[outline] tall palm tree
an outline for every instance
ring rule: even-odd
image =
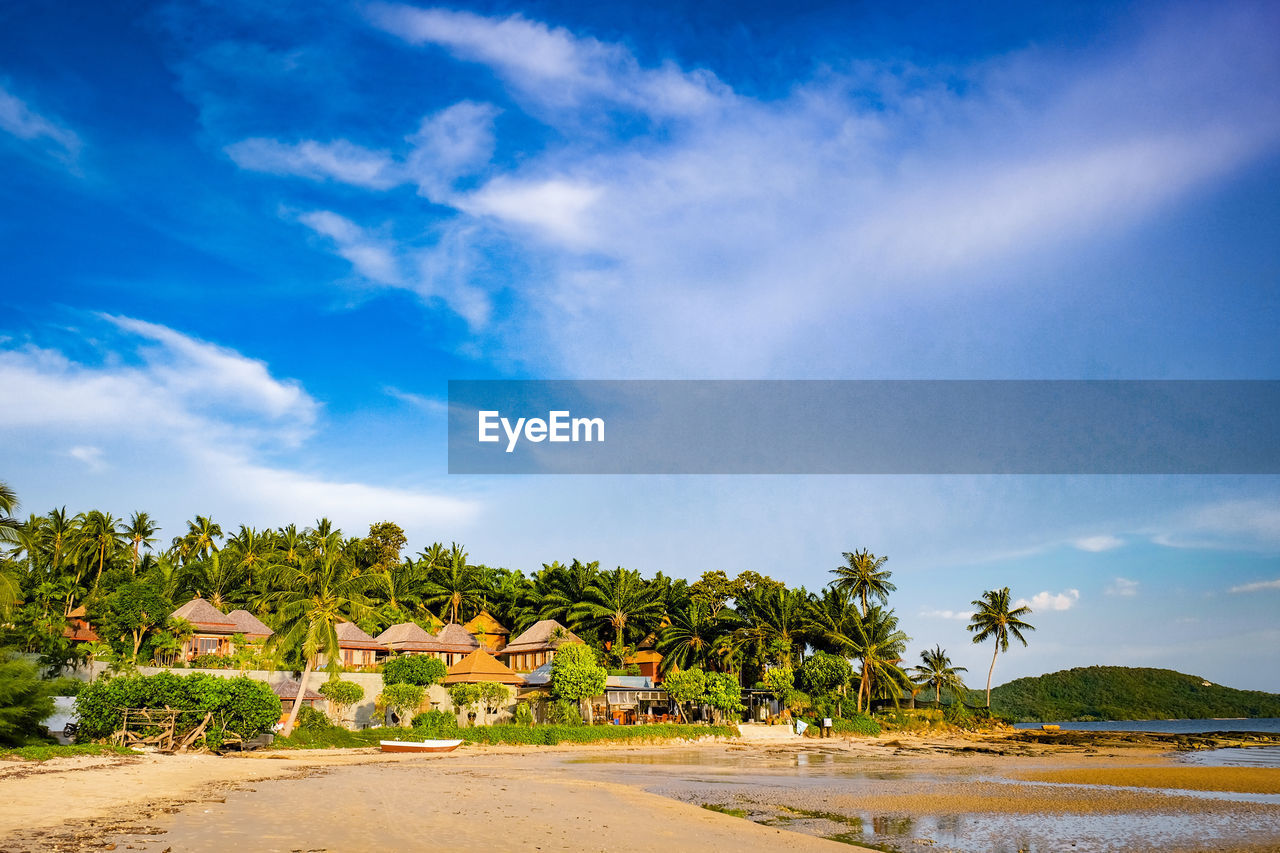
[[[449,623],[458,623],[464,614],[473,615],[482,600],[483,586],[479,571],[467,561],[468,555],[464,548],[455,541],[451,547],[443,563],[430,570],[423,591],[426,605],[440,608],[439,613],[441,619],[448,618]]]
[[[65,506],[47,513],[47,523],[42,526],[42,549],[48,562],[47,572],[50,577],[57,578],[61,575],[63,558],[74,549],[74,545],[77,539],[79,526],[83,520],[83,515],[69,516]]]
[[[644,636],[661,618],[661,602],[651,594],[646,583],[638,571],[618,567],[613,571],[600,574],[587,590],[587,597],[572,610],[578,620],[585,622],[596,621],[612,630],[613,634],[612,654],[623,660],[627,634]]]
[[[424,567],[407,557],[400,563],[374,569],[367,573],[369,578],[369,595],[377,605],[381,627],[408,621],[421,605],[427,581]]]
[[[858,623],[854,638],[854,655],[861,663],[860,685],[858,703],[861,712],[864,693],[866,698],[866,709],[870,711],[870,702],[878,690],[881,695],[890,695],[897,702],[903,689],[910,688],[910,679],[899,665],[910,637],[898,629],[898,619],[892,610],[873,605]]]
[[[896,590],[896,586],[888,581],[892,573],[883,567],[888,558],[875,556],[866,549],[860,551],[843,553],[846,563],[832,570],[837,579],[832,583],[836,588],[860,600],[863,614],[868,612],[869,598],[875,598],[886,604],[889,593]]]
[[[691,599],[682,607],[672,610],[668,615],[668,621],[660,630],[656,649],[662,656],[661,667],[664,673],[674,666],[682,670],[697,667],[708,669],[723,645],[726,621],[719,613],[713,613],[706,601]]]
[[[584,628],[582,621],[584,615],[577,607],[590,598],[590,590],[600,577],[599,561],[585,563],[575,558],[567,568],[558,562],[543,565],[543,570],[535,580],[535,586],[546,588],[540,602],[539,619],[554,619],[576,630]]]
[[[968,691],[959,673],[968,672],[965,667],[954,666],[943,648],[940,645],[931,650],[927,649],[921,652],[922,665],[914,667],[912,672],[917,682],[935,688],[935,703],[940,704],[941,693],[945,690],[955,697],[961,697]]]
[[[976,645],[993,638],[995,642],[995,648],[989,670],[986,689],[986,707],[990,708],[991,681],[997,656],[1001,651],[1008,652],[1010,635],[1026,646],[1027,641],[1021,632],[1035,630],[1034,626],[1024,621],[1023,617],[1031,615],[1032,609],[1025,605],[1011,609],[1010,588],[1005,587],[1000,590],[984,592],[981,598],[971,603],[978,609],[971,618],[967,630],[974,633],[972,640]]]
[[[184,589],[196,598],[204,598],[216,608],[223,611],[235,604],[241,603],[238,593],[241,589],[241,582],[245,576],[245,572],[237,563],[230,559],[223,559],[222,552],[214,551],[204,558],[185,563],[182,570],[181,581]]]
[[[134,512],[125,530],[126,535],[132,544],[132,570],[136,574],[140,558],[140,548],[145,545],[149,548],[157,540],[153,537],[160,529],[153,519],[145,512]]]
[[[288,737],[293,730],[310,677],[321,654],[327,658],[330,667],[335,673],[340,659],[340,649],[336,631],[337,625],[345,621],[358,622],[370,615],[370,604],[366,594],[370,577],[357,574],[351,562],[338,552],[306,555],[297,567],[286,565],[277,566],[272,572],[270,601],[276,618],[277,630],[268,641],[269,650],[298,651],[305,663],[295,699],[282,731],[283,736]]]
[[[763,664],[777,663],[791,668],[794,656],[802,650],[810,630],[808,618],[811,597],[804,589],[789,590],[779,585],[762,587],[744,592],[737,601],[739,613],[740,625],[734,632],[731,642],[732,653],[747,653]]]
[[[16,493],[7,483],[0,481],[0,542],[13,542],[17,540],[21,524],[12,514],[20,506]]]
[[[219,548],[218,540],[224,535],[221,525],[215,522],[208,516],[197,515],[193,520],[187,522],[187,531],[183,536],[174,538],[173,543],[179,550],[179,554],[183,561],[201,559]]]
[[[301,557],[305,544],[303,535],[298,531],[296,524],[290,524],[280,529],[275,537],[275,546],[279,556],[279,561],[287,565],[296,566]]]
[[[79,529],[82,553],[88,553],[97,566],[93,588],[97,588],[107,560],[124,547],[125,535],[120,525],[120,521],[110,514],[91,509],[86,515]]]

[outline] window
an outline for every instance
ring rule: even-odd
[[[219,654],[221,642],[219,638],[213,637],[200,637],[198,640],[198,648],[199,654]]]

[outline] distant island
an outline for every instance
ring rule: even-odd
[[[1093,666],[1060,671],[1040,676],[1018,679],[991,689],[991,703],[994,714],[1022,722],[1280,717],[1280,694],[1235,689],[1211,683],[1200,677],[1165,669],[1106,666]]]

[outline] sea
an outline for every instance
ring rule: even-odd
[[[1202,734],[1224,732],[1257,732],[1280,733],[1280,718],[1230,718],[1226,719],[1183,719],[1165,720],[1062,722],[1056,723],[1063,730],[1096,731],[1126,731],[1183,734]],[[1280,767],[1280,746],[1258,746],[1242,748],[1224,748],[1183,753],[1178,756],[1183,763],[1207,766],[1233,766]],[[1039,729],[1040,723],[1020,723],[1016,728]]]

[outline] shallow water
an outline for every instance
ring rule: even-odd
[[[1131,731],[1182,734],[1199,734],[1223,732],[1259,732],[1280,733],[1280,718],[1233,718],[1229,719],[1185,719],[1163,720],[1062,722],[1054,723],[1064,730],[1087,731]],[[1019,723],[1015,728],[1036,729],[1041,728],[1041,723]]]
[[[1182,763],[1201,766],[1280,767],[1280,746],[1256,746],[1258,747],[1226,748],[1180,753],[1177,758]]]

